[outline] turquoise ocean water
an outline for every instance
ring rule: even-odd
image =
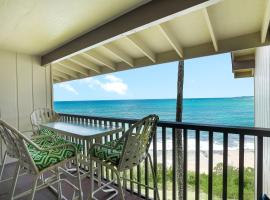
[[[159,114],[160,120],[175,121],[176,99],[152,99],[150,100],[115,100],[93,101],[60,101],[54,102],[55,109],[57,112],[75,114],[101,116],[128,118],[141,118],[149,114]],[[210,124],[241,126],[247,126],[251,127],[254,126],[254,97],[237,97],[235,98],[215,98],[193,99],[184,99],[183,114],[183,121],[186,122]],[[237,145],[236,138],[232,135],[230,138],[230,145],[233,146]],[[217,143],[222,143],[222,135],[216,138]],[[207,140],[207,134],[202,134],[201,139],[203,140]],[[169,135],[167,139],[170,139]]]

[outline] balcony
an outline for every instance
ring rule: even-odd
[[[229,194],[230,190],[235,190],[237,194],[233,199],[257,199],[261,199],[263,184],[262,178],[263,164],[263,142],[270,134],[270,129],[221,126],[173,122],[159,121],[158,126],[157,133],[153,139],[150,150],[154,163],[154,168],[157,173],[158,181],[158,186],[161,199],[177,199],[177,190],[176,151],[176,134],[180,134],[178,130],[182,130],[183,136],[183,185],[184,199],[232,199]],[[89,123],[120,126],[126,128],[138,120],[132,119],[126,119],[102,117],[61,114],[63,121],[85,124]],[[256,169],[254,173],[252,185],[252,191],[247,191],[247,180],[245,178],[244,160],[245,156],[245,141],[247,138],[256,140],[255,162],[254,167]],[[214,146],[216,135],[222,135],[223,139],[222,163],[219,167],[222,186],[220,186],[221,190],[218,194],[214,189],[216,182],[214,167]],[[150,190],[134,182],[124,181],[124,185],[126,189],[126,199],[149,199],[156,198]],[[239,144],[238,155],[238,167],[233,171],[237,173],[237,185],[234,189],[229,183],[231,176],[231,168],[228,164],[229,155],[228,152],[228,142],[230,138]],[[147,159],[144,164],[127,172],[127,177],[144,184],[152,184],[152,178],[149,172],[149,164]],[[188,160],[190,153],[188,146],[188,139],[192,134],[195,138],[195,166],[188,166]],[[207,179],[203,177],[200,165],[201,153],[208,154],[207,158],[208,170],[203,174],[207,174]],[[102,173],[103,181],[108,181],[114,177],[108,169],[103,168]],[[70,140],[79,142],[85,146],[82,153],[87,156],[87,148],[88,142],[71,137]],[[200,142],[207,140],[208,146],[208,152],[200,150]],[[104,142],[120,137],[122,133],[108,136],[102,138]],[[41,199],[52,195],[48,190],[40,192],[38,198],[41,194]],[[26,185],[32,177],[27,177],[20,181],[20,186]],[[169,145],[167,143],[170,136],[172,140],[171,153],[167,150]],[[84,180],[84,188],[87,194],[88,181]],[[207,180],[207,193],[202,185]],[[0,198],[4,195],[5,191],[1,189]],[[158,150],[158,140],[162,142]],[[87,167],[81,165],[81,168],[87,170]],[[190,167],[195,169],[191,171]]]

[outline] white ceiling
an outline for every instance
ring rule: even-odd
[[[99,26],[126,12],[139,6],[149,1],[141,0],[0,0],[0,48],[23,53],[35,55],[41,55],[56,48],[86,32]]]

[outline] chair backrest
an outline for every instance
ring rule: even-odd
[[[38,170],[34,163],[34,162],[28,151],[27,145],[25,144],[31,141],[27,138],[21,133],[16,129],[4,121],[0,119],[0,126],[1,136],[5,143],[7,147],[7,151],[8,155],[14,158],[18,159],[18,160],[22,166],[30,172],[35,174],[38,173]]]
[[[6,147],[6,151],[8,156],[14,158],[18,159],[19,157],[19,152],[15,143],[13,139],[8,133],[6,129],[3,127],[5,127],[2,123],[4,122],[0,120],[0,135]]]
[[[135,166],[139,164],[146,158],[148,151],[150,145],[153,137],[156,131],[157,123],[159,119],[157,115],[149,115],[136,123],[133,125],[124,133],[123,138],[125,142],[118,168],[120,171],[123,170],[130,169]]]
[[[53,122],[54,121],[58,121],[60,118],[60,116],[54,111],[48,108],[39,108],[41,109],[37,109],[32,112],[30,117],[31,119],[31,121],[32,127],[35,133],[40,129],[39,125],[43,123]]]

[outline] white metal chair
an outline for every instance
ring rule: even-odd
[[[120,195],[120,199],[124,200],[124,194],[121,182],[121,179],[128,180],[126,177],[121,178],[120,173],[131,169],[136,166],[137,166],[147,158],[149,159],[154,183],[154,188],[147,185],[131,180],[129,180],[138,184],[154,190],[158,199],[159,199],[159,195],[157,185],[157,181],[153,166],[152,160],[148,150],[156,130],[157,123],[159,118],[155,115],[149,115],[133,125],[127,130],[119,140],[113,141],[103,144],[94,144],[90,149],[90,173],[91,179],[90,198],[96,199],[95,194],[102,189],[102,190],[115,181],[115,179],[106,184],[103,183],[101,187],[94,191],[94,176],[96,169],[94,169],[94,161],[98,164],[106,167],[116,174],[117,183],[120,191],[116,191],[109,199],[111,199],[119,193]]]
[[[74,160],[78,163],[77,154],[77,148],[72,143],[67,143],[55,146],[50,147],[46,149],[42,148],[38,146],[32,141],[26,137],[17,130],[2,120],[0,120],[0,128],[1,136],[5,143],[7,147],[6,154],[11,157],[18,159],[15,172],[13,179],[12,190],[10,194],[10,198],[11,200],[20,198],[26,195],[31,195],[31,199],[34,200],[35,192],[56,183],[58,184],[58,199],[61,199],[62,195],[61,186],[61,182],[65,182],[69,184],[73,189],[79,193],[79,195],[73,194],[73,199],[82,199],[81,179],[79,173],[79,166],[77,163],[77,176],[72,176],[77,178],[77,186],[76,186],[66,179],[60,179],[60,172],[65,172],[61,167],[67,162]],[[14,195],[17,181],[19,176],[20,168],[33,175],[34,175],[34,180],[33,187],[29,190],[15,196]],[[38,185],[38,181],[40,177],[44,172],[50,171],[53,169],[54,174],[51,177],[46,179],[46,181]],[[1,170],[1,176],[3,171],[3,167]]]
[[[33,131],[36,135],[40,129],[40,124],[45,123],[57,121],[59,121],[61,117],[54,111],[48,108],[40,108],[35,110],[31,113],[31,114],[30,118],[33,130]]]
[[[13,143],[9,140],[9,136],[5,134],[4,129],[1,125],[0,127],[0,137],[5,146],[5,149],[3,157],[1,156],[0,176],[0,183],[11,180],[13,178],[7,178],[9,179],[2,180],[3,173],[6,163],[7,156],[16,160],[13,162],[18,162],[19,152],[18,154],[16,146],[12,145],[9,144]],[[57,141],[49,135],[41,135],[43,136],[36,135],[32,135],[29,139],[38,145],[47,147],[55,145],[59,145],[59,141],[57,144]],[[45,145],[43,145],[43,144],[46,139]],[[23,173],[19,175],[23,175],[26,173]],[[32,132],[30,131],[25,131],[28,132]],[[52,140],[52,141],[49,140],[53,139]],[[2,150],[1,153],[2,155]]]

